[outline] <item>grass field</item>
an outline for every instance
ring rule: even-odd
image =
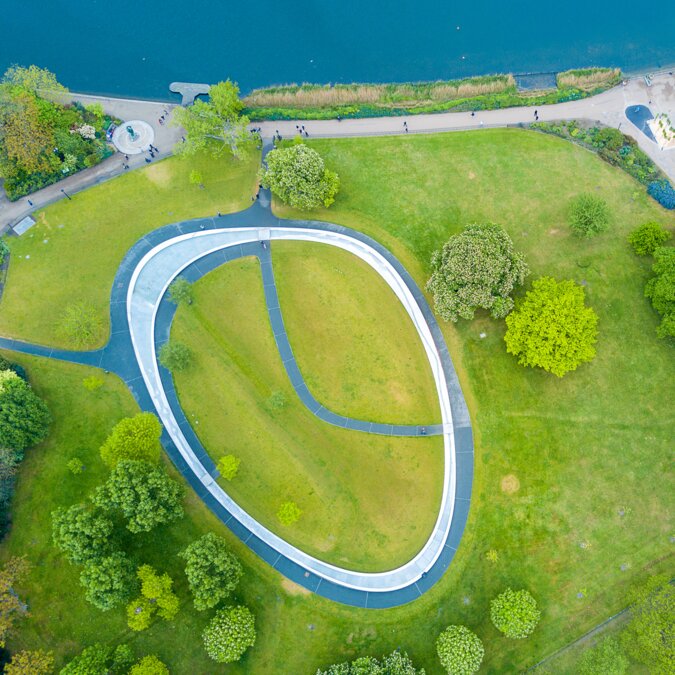
[[[239,210],[249,205],[254,189],[259,156],[256,152],[248,159],[240,161],[225,156],[215,159],[206,152],[190,158],[171,157],[74,195],[71,201],[63,200],[37,213],[37,224],[21,237],[8,239],[12,260],[0,309],[0,335],[22,338],[29,341],[57,346],[69,346],[57,330],[64,308],[78,300],[94,307],[102,323],[99,339],[88,347],[100,347],[106,342],[109,330],[109,299],[114,276],[125,253],[142,235],[163,225],[187,219]],[[201,172],[205,188],[190,184],[189,176],[192,169]]]
[[[231,483],[221,478],[221,484],[241,506],[274,531],[319,558],[354,569],[381,571],[400,565],[416,555],[428,537],[438,513],[442,489],[443,449],[442,438],[393,438],[351,431],[329,425],[316,418],[297,397],[285,372],[269,325],[258,261],[252,258],[222,266],[195,284],[195,303],[177,310],[171,337],[188,345],[196,356],[195,365],[175,375],[176,388],[185,411],[212,458],[231,453],[242,459],[239,474]],[[428,402],[435,391],[411,322],[401,343],[388,343],[385,325],[377,326],[377,317],[370,317],[363,330],[376,337],[369,345],[349,336],[349,323],[317,343],[318,350],[355,353],[354,360],[364,362],[364,354],[379,366],[359,373],[369,395],[376,396],[376,379],[396,357],[412,360],[424,373],[418,380],[421,397]],[[337,251],[333,262],[356,283],[370,284],[377,273],[363,268],[351,254]],[[348,301],[356,302],[349,285],[336,278],[335,267],[329,267],[312,288],[304,288],[304,278],[297,277],[309,302],[317,289],[324,289],[326,283],[339,283],[345,294],[342,317]],[[294,500],[304,513],[293,526],[282,527],[275,517],[281,501]],[[384,317],[397,313],[397,299],[388,288],[374,284],[374,295]],[[388,374],[388,382],[395,391],[406,389],[407,368]],[[292,256],[294,250],[306,255],[308,244],[287,244],[282,248],[284,256]],[[386,409],[384,391],[379,400],[381,417]],[[325,309],[315,317],[317,323],[326,313]],[[283,404],[274,406],[277,397]]]
[[[587,282],[588,301],[599,314],[600,336],[596,361],[561,379],[518,366],[503,348],[503,324],[480,315],[474,322],[444,329],[470,406],[476,439],[476,463],[472,512],[459,552],[441,583],[411,606],[379,612],[355,610],[301,593],[227,536],[247,565],[242,597],[257,613],[258,643],[238,666],[219,669],[205,662],[196,638],[208,617],[185,618],[185,626],[157,627],[134,642],[163,656],[176,673],[312,673],[320,666],[357,655],[381,654],[401,646],[430,674],[440,673],[434,649],[435,636],[449,623],[464,623],[479,634],[487,646],[483,672],[519,672],[624,607],[627,587],[650,573],[673,570],[669,505],[673,491],[670,466],[674,420],[668,403],[674,396],[672,347],[654,337],[657,318],[642,293],[650,263],[634,257],[625,241],[627,231],[651,218],[673,227],[675,216],[657,206],[636,182],[583,149],[556,138],[515,130],[485,130],[443,135],[312,142],[341,177],[342,190],[331,210],[310,215],[354,227],[382,241],[401,259],[422,286],[427,279],[429,254],[467,223],[488,220],[504,224],[536,275],[545,274]],[[18,485],[14,529],[2,553],[26,551],[39,565],[26,588],[34,615],[11,642],[10,647],[49,645],[62,651],[79,648],[96,639],[116,641],[125,631],[121,613],[102,614],[82,602],[73,568],[53,565],[45,506],[77,499],[90,489],[69,478],[63,465],[74,451],[93,467],[98,443],[115,420],[133,405],[122,393],[98,407],[83,404],[91,395],[75,386],[83,375],[68,379],[59,364],[30,366],[34,380],[60,418],[50,442],[28,454]],[[542,623],[528,640],[508,641],[489,622],[489,600],[506,586],[530,588],[542,608]],[[606,198],[612,211],[611,229],[591,241],[571,237],[566,226],[566,207],[573,196],[588,189]],[[146,555],[179,577],[167,555],[169,541],[187,541],[204,528],[223,529],[196,503],[189,516]],[[46,305],[31,296],[22,308],[26,321],[39,322]],[[245,354],[235,335],[251,333],[225,325],[227,341]],[[77,279],[81,255],[58,273]],[[214,342],[206,342],[199,357],[210,360]],[[494,548],[500,558],[493,565],[484,555]],[[258,369],[251,375],[268,381]],[[330,381],[320,370],[315,378]]]

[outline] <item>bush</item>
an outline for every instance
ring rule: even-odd
[[[219,663],[231,663],[239,660],[246,650],[254,645],[256,640],[256,634],[253,615],[246,606],[232,606],[219,611],[203,631],[203,640],[206,651],[210,658]]]
[[[138,663],[133,666],[129,672],[129,675],[169,675],[170,672],[167,666],[155,655],[149,655],[142,658]]]
[[[508,587],[504,592],[491,601],[491,619],[495,627],[507,637],[518,639],[525,638],[532,633],[539,621],[540,615],[536,602],[527,590],[514,591]]]
[[[597,645],[591,649],[587,649],[582,656],[579,662],[579,675],[623,675],[628,671],[629,662],[617,640],[611,637],[604,639]]]
[[[484,654],[484,648],[482,642],[478,636],[464,626],[454,625],[445,629],[439,636],[436,643],[437,652],[442,666],[450,675],[471,675],[479,670]]]
[[[597,339],[597,316],[593,310],[584,305],[584,289],[571,281],[557,282],[551,277],[543,277],[533,282],[532,289],[506,319],[507,328],[504,338],[509,353],[516,355],[521,366],[539,367],[560,377],[595,357],[595,343]]]
[[[655,250],[670,239],[671,233],[667,231],[659,224],[655,222],[647,222],[632,231],[628,238],[629,243],[631,244],[636,254],[642,256],[649,255],[653,255]]]
[[[110,434],[100,449],[101,458],[107,466],[113,468],[123,459],[145,461],[155,464],[159,462],[161,450],[160,438],[162,431],[162,426],[154,414],[147,412],[143,412],[132,417],[124,418],[114,426]]]
[[[407,654],[398,650],[379,659],[367,656],[358,658],[350,663],[345,662],[331,665],[325,670],[319,669],[315,675],[425,675],[424,669],[417,669]]]
[[[223,478],[229,481],[234,479],[237,475],[241,459],[233,455],[229,454],[220,458],[217,466],[220,473]]]
[[[277,518],[282,525],[288,526],[298,521],[302,512],[295,502],[291,501],[286,501],[281,504],[277,512]]]
[[[101,320],[95,309],[89,304],[82,302],[77,302],[67,307],[62,316],[58,328],[58,333],[68,341],[73,348],[81,349],[87,347],[91,347],[103,339],[103,328]]]
[[[591,237],[608,229],[609,223],[609,210],[606,202],[597,196],[587,193],[583,193],[572,200],[570,211],[570,226],[575,233],[581,236]]]
[[[655,264],[651,267],[655,275],[647,283],[645,289],[645,296],[650,298],[653,307],[662,317],[661,323],[657,329],[657,336],[662,338],[669,337],[675,337],[675,247],[659,247],[654,252]]]
[[[472,319],[477,308],[489,310],[493,318],[503,318],[513,309],[512,291],[523,282],[529,271],[522,255],[514,251],[511,239],[501,226],[493,224],[476,224],[468,227],[461,233],[450,238],[440,251],[434,252],[431,261],[432,274],[426,286],[427,290],[433,293],[435,309],[444,320],[456,322],[459,318]]]
[[[170,372],[175,372],[182,371],[189,367],[192,362],[193,355],[190,349],[182,343],[178,342],[166,342],[160,347],[159,354],[159,363]]]
[[[675,209],[675,190],[671,184],[665,180],[660,181],[654,181],[648,184],[648,194],[651,196],[660,204],[665,208],[670,210]]]
[[[19,458],[22,459],[24,450],[44,440],[48,434],[51,417],[46,405],[34,392],[30,386],[13,371],[9,371],[15,376],[10,379],[4,381],[0,390],[0,447],[11,448],[19,454]]]
[[[83,387],[88,391],[92,392],[96,391],[102,387],[104,383],[102,379],[96,376],[92,375],[83,379],[82,382]]]

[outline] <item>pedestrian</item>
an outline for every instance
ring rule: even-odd
[[[128,154],[125,154],[125,160],[128,161],[129,161],[129,157]]]
[[[158,121],[160,125],[163,125],[163,121],[162,118],[159,118]]]
[[[299,125],[296,124],[295,126],[296,130],[299,130],[300,129]]]
[[[538,111],[539,110],[535,109],[534,113],[535,119],[538,115]]]
[[[337,121],[340,122],[341,122],[341,117],[338,113],[337,117]]]
[[[145,158],[145,162],[147,163],[151,163],[152,160],[149,158]]]
[[[186,142],[186,138],[183,136],[181,136],[181,139],[184,144]]]
[[[29,206],[33,207],[34,204],[33,203],[30,199],[26,200],[28,201]]]
[[[407,127],[407,121],[404,120],[403,123],[403,125],[406,129]]]
[[[472,111],[471,113],[471,117],[475,117],[475,111]]]
[[[306,131],[305,132],[305,136],[308,137],[309,137],[309,133]]]
[[[302,127],[301,127],[303,131],[305,130],[305,126],[303,124]]]

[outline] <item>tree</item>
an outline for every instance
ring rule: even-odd
[[[657,329],[657,336],[662,338],[667,337],[675,337],[675,247],[659,247],[654,252],[655,263],[652,267],[655,276],[648,281],[645,288],[645,296],[650,299],[653,307],[662,317],[661,323]]]
[[[25,557],[11,557],[0,570],[0,647],[5,647],[5,643],[9,633],[12,628],[17,617],[29,615],[27,606],[15,592],[14,587],[30,572],[30,565]]]
[[[93,512],[84,504],[76,504],[67,509],[60,508],[52,512],[52,537],[55,546],[65,553],[70,562],[77,564],[82,564],[98,560],[112,553],[112,543],[113,523],[103,515]]]
[[[652,221],[643,224],[631,232],[628,238],[629,243],[631,244],[636,254],[640,256],[653,255],[656,249],[668,241],[671,237],[671,233],[665,229],[658,223]]]
[[[450,675],[471,675],[479,670],[484,654],[483,644],[479,637],[465,626],[453,625],[445,629],[439,636],[436,643],[437,652],[442,666]]]
[[[536,601],[527,590],[514,591],[508,587],[504,592],[491,601],[491,619],[495,627],[507,637],[518,639],[525,638],[532,633],[539,621],[541,613],[537,608]]]
[[[295,144],[289,147],[272,150],[266,157],[267,168],[261,171],[260,178],[263,187],[268,188],[285,203],[301,210],[311,210],[321,206],[328,207],[333,203],[340,185],[338,174],[327,169],[321,156],[314,150],[303,144]]]
[[[40,650],[34,651],[21,651],[12,655],[10,663],[5,666],[4,675],[49,675],[53,672],[54,660],[53,653]]]
[[[141,596],[131,601],[127,606],[127,623],[130,629],[139,632],[145,630],[151,626],[156,610],[155,605],[146,598]]]
[[[121,460],[112,471],[106,483],[98,488],[93,497],[94,503],[106,510],[120,510],[127,521],[127,529],[133,533],[148,532],[158,525],[168,523],[183,517],[184,513],[181,503],[183,492],[182,486],[167,475],[164,470],[145,461]]]
[[[631,614],[632,618],[623,635],[623,645],[629,655],[649,668],[652,673],[672,673],[675,660],[675,640],[673,640],[673,622],[675,615],[675,591],[669,582],[669,578],[666,574],[649,577],[647,581],[632,592],[629,599],[632,605]]]
[[[0,396],[0,447],[12,448],[20,454],[20,459],[24,450],[44,440],[48,434],[51,417],[46,405],[34,392],[28,383],[19,378],[5,381]]]
[[[229,481],[233,480],[237,475],[241,460],[237,457],[231,454],[222,456],[219,460],[217,467],[222,477]]]
[[[411,660],[405,652],[395,651],[379,660],[373,657],[361,657],[349,663],[344,663],[334,664],[330,666],[325,670],[318,669],[316,675],[425,675],[424,669],[417,669]]]
[[[493,318],[504,318],[512,309],[514,304],[511,295],[516,286],[522,285],[529,271],[522,255],[514,251],[511,239],[501,226],[493,224],[477,224],[469,226],[459,234],[452,236],[440,251],[433,252],[431,262],[432,274],[427,284],[427,290],[433,294],[435,309],[444,320],[456,322],[459,318],[472,319],[477,308],[489,310]]]
[[[114,468],[122,459],[143,461],[157,464],[160,458],[161,448],[160,439],[162,431],[162,427],[158,419],[153,413],[144,412],[131,417],[124,418],[115,425],[100,450],[101,457],[105,464]]]
[[[97,643],[86,648],[60,671],[60,675],[119,675],[126,674],[134,659],[132,651],[128,645],[122,644],[114,648]]]
[[[610,217],[609,209],[607,203],[602,199],[590,193],[582,193],[572,200],[570,207],[570,226],[576,235],[587,237],[591,237],[608,229]]]
[[[110,555],[101,559],[88,562],[80,574],[80,583],[85,589],[85,598],[92,604],[103,611],[109,610],[126,601],[135,589],[136,583],[133,564],[123,552],[115,552]]]
[[[129,627],[138,631],[143,630],[149,626],[155,613],[167,620],[173,620],[178,612],[180,606],[179,599],[172,590],[173,581],[168,574],[158,575],[150,565],[143,565],[137,569],[137,576],[141,582],[141,597],[131,603],[127,609]]]
[[[302,513],[302,512],[296,503],[292,501],[285,501],[280,506],[277,512],[277,518],[282,525],[288,526],[298,521]]]
[[[185,130],[185,141],[174,147],[178,154],[191,155],[208,146],[216,153],[228,150],[237,158],[246,155],[252,144],[252,137],[248,130],[249,119],[241,113],[243,105],[239,97],[239,89],[236,84],[228,80],[211,86],[209,94],[210,101],[196,100],[192,106],[185,108],[175,108],[171,124],[182,126]]]
[[[579,675],[623,675],[628,671],[629,662],[622,650],[620,645],[616,639],[612,637],[608,637],[603,640],[593,648],[585,650],[579,662]]]
[[[177,305],[191,305],[194,298],[193,288],[191,283],[183,276],[179,276],[169,285],[169,301]]]
[[[2,78],[2,82],[13,87],[17,87],[35,94],[40,91],[51,92],[67,92],[68,90],[58,82],[56,76],[47,69],[40,68],[34,65],[27,67],[12,65],[7,70]]]
[[[230,552],[225,540],[212,533],[208,533],[195,541],[178,555],[186,561],[185,571],[191,591],[193,595],[195,608],[201,611],[214,607],[229,596],[236,588],[243,573],[241,565],[237,558]]]
[[[80,349],[93,346],[102,339],[102,322],[100,316],[93,306],[85,302],[77,302],[68,306],[63,313],[58,328],[58,333],[70,343],[74,348]]]
[[[592,308],[584,306],[584,289],[570,280],[558,282],[551,277],[543,277],[533,282],[532,287],[518,307],[506,318],[507,330],[504,338],[508,352],[517,356],[521,365],[539,367],[560,377],[595,357],[595,343],[597,339],[597,316]]]
[[[191,365],[193,356],[191,351],[185,344],[174,341],[165,342],[160,348],[159,353],[159,361],[161,365],[171,372],[183,371]]]
[[[129,675],[169,675],[169,669],[156,655],[149,655],[142,658],[138,663],[133,666],[129,672]]]
[[[215,616],[209,623],[202,634],[206,651],[210,658],[219,663],[231,663],[239,660],[246,650],[255,644],[256,636],[254,616],[246,606],[232,606],[218,611]]]

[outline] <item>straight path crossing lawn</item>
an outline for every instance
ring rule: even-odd
[[[170,337],[187,345],[195,355],[193,366],[174,375],[180,402],[212,459],[231,453],[242,459],[238,476],[230,482],[220,478],[220,483],[237,502],[273,531],[311,554],[337,565],[359,570],[384,571],[407,562],[424,546],[440,509],[443,469],[443,442],[441,437],[402,438],[382,436],[338,428],[316,418],[297,397],[285,372],[269,325],[258,260],[250,258],[225,264],[196,283],[194,304],[178,309]],[[318,338],[312,348],[330,360],[332,351],[349,356],[364,367],[353,382],[375,398],[367,407],[380,417],[388,416],[386,385],[377,397],[378,378],[385,377],[395,391],[406,389],[405,370],[387,371],[390,361],[411,359],[420,369],[419,394],[424,402],[433,401],[434,388],[422,350],[413,340],[417,337],[411,322],[402,342],[391,341],[379,315],[336,327],[337,333]],[[353,286],[372,283],[376,273],[348,253],[326,247],[285,243],[279,248],[288,256],[321,249],[322,260],[331,264],[322,278],[335,283],[334,293],[344,292],[343,305],[357,302]],[[374,284],[374,293],[384,318],[400,310],[400,321],[408,319],[391,289]],[[275,516],[282,501],[294,500],[303,512],[298,523],[282,527]],[[428,421],[431,411],[411,399],[412,410]],[[304,278],[296,276],[309,303],[317,288],[304,286]],[[337,263],[353,282],[348,285],[332,271]],[[369,344],[359,340],[363,330],[378,336]],[[316,325],[326,316],[325,310],[312,318]],[[397,423],[396,410],[385,421]],[[284,316],[287,308],[282,294],[280,303]],[[273,256],[280,243],[272,243]],[[294,348],[294,332],[288,332]],[[329,248],[333,258],[322,252]]]
[[[163,225],[186,219],[240,210],[250,205],[250,198],[255,192],[259,153],[255,152],[248,159],[238,160],[222,155],[215,158],[207,151],[191,157],[171,157],[74,195],[72,201],[63,200],[38,212],[36,225],[19,238],[7,237],[6,241],[11,249],[11,262],[5,290],[0,305],[0,335],[61,347],[71,347],[58,329],[62,313],[71,304],[81,302],[93,307],[101,325],[97,338],[87,348],[103,347],[109,334],[109,299],[115,273],[127,250],[143,235]],[[190,183],[189,177],[192,170],[202,173],[204,189]]]

